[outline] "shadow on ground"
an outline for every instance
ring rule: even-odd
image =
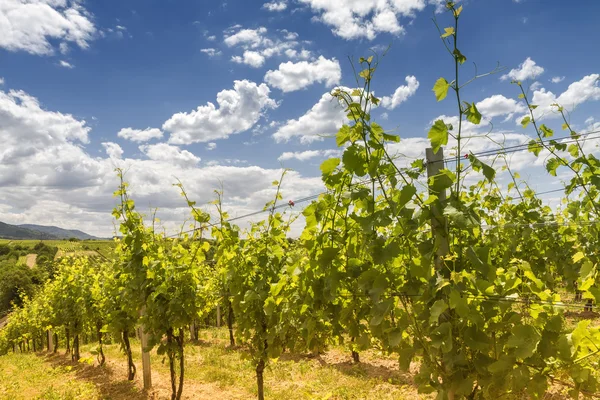
[[[154,395],[139,390],[136,386],[135,382],[126,380],[124,373],[117,373],[111,365],[107,364],[103,366],[94,366],[84,363],[72,361],[68,356],[59,353],[57,354],[38,354],[48,363],[55,367],[71,367],[77,379],[81,379],[93,383],[104,398],[116,400],[140,400],[155,399]]]

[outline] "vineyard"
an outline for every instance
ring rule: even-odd
[[[533,138],[526,144],[478,153],[463,150],[471,138],[464,133],[466,124],[479,125],[483,119],[475,103],[465,100],[464,87],[500,70],[465,79],[460,73],[467,57],[459,51],[459,26],[464,7],[447,2],[447,26],[439,29],[454,75],[440,78],[432,89],[437,101],[456,102],[457,125],[436,119],[428,133],[431,146],[425,159],[407,160],[392,153],[389,148],[402,139],[370,119],[380,101],[371,90],[380,58],[376,55],[358,59],[357,88],[332,91],[332,97],[346,108],[348,120],[334,138],[343,156],[326,160],[320,167],[326,191],[313,198],[300,214],[305,223],[300,237],[290,238],[290,227],[301,217],[294,211],[299,202],[286,201],[281,190],[287,171],[273,184],[276,194],[263,210],[265,217],[243,230],[233,223],[223,206],[225,193],[217,190],[211,207],[220,216],[215,220],[187,194],[184,183],[176,183],[195,223],[172,237],[154,228],[158,222],[138,212],[124,173],[118,169],[117,205],[112,214],[121,226],[116,249],[102,248],[100,256],[66,256],[82,248],[61,247],[54,277],[10,314],[6,325],[0,332],[0,353],[14,353],[2,357],[27,357],[26,352],[67,350],[73,361],[87,361],[102,367],[110,357],[122,360],[122,379],[133,380],[143,373],[145,390],[152,390],[150,367],[163,371],[171,400],[193,395],[189,379],[215,379],[196,371],[234,356],[253,386],[240,397],[275,398],[394,398],[371,392],[372,381],[363,384],[323,370],[329,390],[309,384],[301,394],[268,388],[277,383],[269,375],[300,362],[330,355],[333,351],[355,367],[377,358],[409,376],[410,394],[398,390],[399,380],[384,381],[391,396],[445,399],[543,398],[552,391],[556,398],[600,397],[600,324],[596,306],[600,300],[600,162],[586,144],[586,134],[574,131],[561,104],[553,105],[561,120],[561,134],[540,122],[523,82],[513,81],[515,97],[529,110],[520,125]],[[510,168],[507,153],[526,150],[545,164],[549,180],[560,174],[568,177],[561,207],[550,207]],[[219,341],[207,338],[218,318],[227,327],[218,330]],[[306,378],[322,382],[316,373]],[[220,355],[211,359],[208,348]],[[343,382],[358,388],[348,391]],[[502,186],[500,176],[510,181]],[[235,381],[225,386],[235,390]]]

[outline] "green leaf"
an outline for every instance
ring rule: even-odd
[[[574,263],[578,263],[580,261],[585,258],[585,254],[582,252],[578,252],[574,255],[573,255],[572,259]]]
[[[449,302],[450,308],[454,309],[459,316],[459,317],[464,318],[468,317],[469,311],[468,304],[466,299],[462,298],[458,291],[453,289],[449,297]]]
[[[521,120],[521,124],[523,128],[526,128],[531,121],[531,120],[530,116],[526,116]]]
[[[366,175],[367,171],[366,154],[364,148],[355,144],[349,147],[345,150],[342,158],[344,163],[344,167],[350,172],[358,176],[362,176]]]
[[[546,164],[546,168],[549,173],[553,176],[557,176],[556,170],[561,164],[561,163],[558,158],[549,158]]]
[[[399,208],[403,208],[413,197],[417,192],[417,188],[413,185],[405,185],[400,191],[400,195],[398,201],[398,206]]]
[[[428,133],[428,137],[430,140],[433,151],[435,154],[443,145],[447,145],[448,141],[448,134],[449,136],[447,125],[441,120],[436,120],[431,128]]]
[[[542,132],[542,136],[545,137],[552,137],[553,135],[553,130],[549,128],[544,124],[543,123],[540,127],[540,131]]]
[[[474,124],[479,124],[481,121],[482,116],[476,107],[475,103],[471,103],[471,104],[467,103],[468,107],[466,110],[466,114],[467,118],[468,121]]]
[[[399,351],[399,367],[401,371],[408,372],[410,369],[410,364],[415,354],[415,352],[413,348],[404,348]]]
[[[579,155],[579,149],[577,145],[576,144],[572,144],[568,146],[568,150],[569,154],[573,157],[578,157]]]
[[[458,62],[461,64],[463,64],[467,59],[460,51],[459,49],[454,49],[453,54]]]
[[[542,149],[542,145],[535,140],[531,140],[528,144],[528,151],[532,153],[536,156],[538,156],[540,153]]]
[[[390,142],[394,142],[396,143],[400,142],[400,138],[398,135],[394,135],[383,133],[382,135],[385,140]]]
[[[517,325],[511,329],[511,335],[507,342],[506,347],[514,349],[514,355],[519,358],[524,359],[531,357],[534,354],[541,337],[537,330],[532,325]]]
[[[337,167],[340,163],[340,159],[338,158],[330,158],[322,163],[320,167],[321,170],[324,176],[330,175],[333,171],[334,172]]]
[[[452,187],[456,179],[456,175],[449,170],[445,169],[441,170],[439,174],[430,177],[428,181],[431,190],[436,193],[440,193],[446,189]]]
[[[440,316],[442,313],[448,309],[448,305],[442,300],[438,300],[431,306],[430,316],[429,320],[430,324],[437,324]]]
[[[489,182],[493,182],[496,172],[493,168],[479,160],[475,155],[471,154],[469,154],[469,159],[474,170],[478,171],[482,170],[483,173],[486,178]]]
[[[443,38],[450,37],[448,36],[454,35],[455,31],[453,27],[448,27],[444,28],[445,32],[440,36]]]
[[[336,143],[338,147],[342,146],[345,143],[350,140],[351,133],[350,128],[348,125],[343,125],[339,130],[337,134],[336,135]]]
[[[511,370],[515,366],[516,361],[513,356],[506,355],[502,355],[497,361],[493,363],[488,366],[488,371],[493,374],[497,374]]]
[[[448,90],[450,86],[450,84],[442,77],[437,80],[434,85],[433,89],[437,101],[440,101],[444,99],[447,95]]]

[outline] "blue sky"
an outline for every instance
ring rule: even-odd
[[[450,123],[456,112],[454,100],[437,103],[430,88],[441,75],[451,81],[452,63],[430,18],[437,17],[442,27],[448,24],[448,15],[438,12],[440,0],[299,0],[203,2],[193,1],[141,1],[5,0],[0,5],[0,92],[0,138],[5,145],[0,151],[0,216],[1,222],[57,224],[107,236],[113,230],[109,212],[115,200],[110,196],[117,183],[113,170],[116,165],[127,169],[132,188],[142,207],[158,207],[167,227],[183,221],[185,211],[171,183],[178,176],[200,202],[211,201],[212,190],[223,184],[231,214],[237,215],[260,208],[272,193],[268,185],[282,164],[294,170],[288,179],[287,196],[294,199],[321,191],[318,166],[326,156],[335,155],[335,141],[321,137],[333,134],[341,123],[340,112],[325,94],[337,86],[353,87],[354,80],[348,56],[354,59],[391,45],[377,72],[373,90],[387,101],[372,114],[386,129],[395,130],[403,140],[396,150],[418,158],[427,144],[425,138],[430,122],[443,115]],[[504,75],[517,76],[532,86],[531,96],[541,104],[540,117],[559,132],[561,123],[548,110],[558,97],[570,111],[572,124],[581,131],[600,129],[598,74],[600,55],[595,49],[600,2],[586,0],[570,6],[555,0],[464,0],[459,46],[468,59],[460,72],[465,79],[473,75],[475,62],[480,73],[493,69],[498,61],[506,71],[477,81],[465,89],[464,99],[480,104],[485,123],[493,123],[493,133],[509,135],[506,144],[522,143],[534,132],[522,130],[515,121],[525,112],[516,101],[518,90]],[[525,153],[510,161],[530,178],[532,186],[539,191],[554,187],[543,171],[543,162],[535,167]],[[469,131],[483,139],[472,143],[473,151],[497,146],[483,138],[490,124]]]

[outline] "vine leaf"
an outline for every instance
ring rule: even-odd
[[[455,31],[453,27],[448,27],[443,29],[446,31],[440,36],[443,38],[450,37],[448,36],[454,35]]]
[[[434,124],[430,130],[429,129],[428,137],[430,140],[433,151],[435,154],[439,150],[442,145],[447,145],[448,141],[448,136],[449,134],[447,125],[445,124],[443,120],[435,120]]]
[[[475,104],[476,103],[466,103],[468,107],[466,109],[466,116],[468,121],[472,123],[477,125],[481,122],[482,116],[480,112],[478,110]]]
[[[440,101],[446,98],[448,90],[450,86],[450,82],[449,84],[446,79],[442,77],[438,79],[434,85],[433,90],[437,101]]]
[[[534,327],[530,325],[517,325],[511,329],[511,335],[505,345],[509,348],[513,348],[516,357],[523,359],[530,357],[534,354],[541,337],[540,335]]]
[[[437,323],[439,318],[442,313],[448,309],[448,305],[442,300],[438,300],[432,305],[431,310],[430,318],[429,320],[430,324],[434,324]]]
[[[321,164],[320,168],[324,176],[330,175],[337,167],[340,163],[340,159],[338,158],[332,158],[325,161]]]

